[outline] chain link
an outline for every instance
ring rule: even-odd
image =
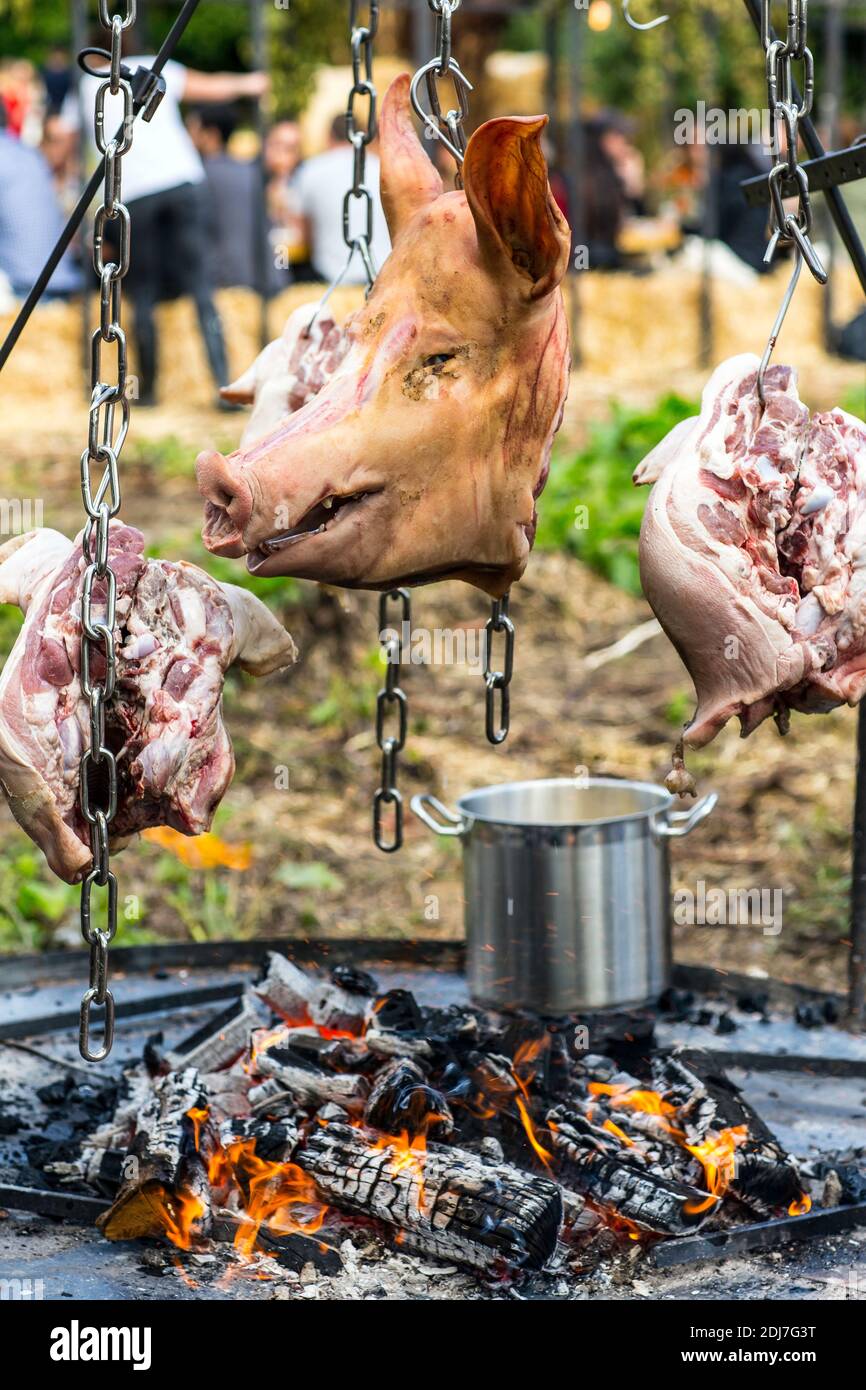
[[[798,159],[799,141],[799,121],[811,112],[814,95],[814,61],[807,43],[807,0],[788,0],[786,38],[782,40],[774,37],[771,19],[772,0],[762,0],[761,19],[761,40],[765,51],[768,105],[772,123],[772,146],[773,167],[768,177],[771,200],[771,235],[764,260],[770,264],[779,248],[794,245],[815,278],[823,284],[828,276],[811,241],[812,215],[808,176]],[[786,212],[783,201],[783,185],[787,180],[796,183],[797,213]],[[799,103],[795,101],[793,67],[798,62],[803,64],[802,98]],[[782,146],[782,130],[786,136],[784,153]]]
[[[399,754],[405,746],[408,729],[408,699],[398,681],[404,650],[404,640],[411,632],[411,596],[407,589],[399,588],[381,594],[379,605],[379,636],[386,667],[385,686],[378,692],[376,710],[376,741],[382,755],[380,784],[373,797],[373,836],[376,847],[388,854],[399,850],[403,842],[403,800],[397,784]],[[396,630],[388,623],[388,607],[391,602],[400,604],[399,616],[400,624]],[[384,825],[384,808],[392,805],[394,809],[393,834],[388,838]],[[386,728],[388,719],[392,716],[396,707],[397,729],[395,734],[387,735]]]
[[[349,0],[349,29],[353,79],[346,110],[346,135],[353,149],[353,179],[343,201],[343,239],[349,253],[349,263],[356,252],[360,257],[367,277],[368,293],[377,275],[372,252],[374,206],[373,196],[366,182],[366,150],[377,134],[377,95],[373,80],[374,42],[378,28],[379,6],[376,0],[367,0],[368,18],[366,24],[358,22],[363,0]],[[352,234],[352,205],[362,204],[363,228],[356,236]],[[359,126],[355,108],[359,99],[367,102],[365,123]]]
[[[486,735],[489,742],[495,745],[501,744],[507,738],[510,726],[510,685],[513,675],[515,632],[514,624],[509,616],[509,593],[494,601],[490,617],[485,626],[485,666],[484,675],[486,691]],[[502,670],[494,670],[493,665],[493,644],[494,634],[505,633],[505,644]],[[497,720],[497,691],[500,699],[500,712]]]
[[[410,98],[415,111],[427,130],[444,144],[457,162],[458,170],[455,182],[457,188],[462,187],[462,167],[468,143],[463,125],[469,114],[469,95],[474,88],[462,71],[452,52],[452,18],[462,0],[428,0],[428,6],[436,18],[435,37],[436,56],[415,73],[410,88]],[[452,82],[458,106],[443,112],[438,83],[449,78]],[[426,87],[429,111],[425,110],[420,100],[419,91],[422,81]]]
[[[117,676],[115,642],[117,586],[109,555],[110,524],[122,505],[117,461],[129,428],[126,334],[121,326],[121,283],[129,268],[130,215],[122,200],[122,160],[133,142],[133,86],[123,74],[121,59],[122,34],[135,20],[136,0],[130,0],[124,13],[108,14],[108,0],[99,0],[99,20],[110,33],[110,67],[95,96],[94,135],[97,148],[105,157],[103,197],[94,219],[93,265],[100,282],[100,321],[91,338],[91,398],[87,444],[80,459],[81,493],[87,518],[82,541],[85,564],[81,593],[80,681],[82,693],[89,705],[89,744],[82,753],[79,770],[80,811],[90,828],[92,866],[82,883],[80,909],[81,935],[90,948],[90,979],[80,1009],[79,1049],[84,1060],[98,1062],[107,1057],[113,1044],[115,1008],[108,982],[108,949],[117,929],[117,880],[110,868],[109,826],[117,810],[118,789],[116,760],[106,741],[106,706],[114,694]],[[123,117],[121,129],[108,142],[105,138],[105,105],[107,95],[123,97]],[[93,887],[106,889],[105,926],[94,926],[92,914]],[[96,1006],[104,1009],[102,1045],[95,1048],[90,1041],[91,1011]],[[114,381],[103,381],[103,346],[114,348],[116,368]],[[105,232],[111,223],[117,250],[112,259],[105,260]],[[91,476],[92,465],[102,464],[102,476],[94,492]]]

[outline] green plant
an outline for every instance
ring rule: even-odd
[[[843,408],[850,413],[861,419],[866,419],[866,383],[856,386],[852,386],[846,392],[843,399]]]
[[[9,654],[16,640],[23,621],[23,614],[16,605],[0,604],[0,657],[4,660]]]
[[[343,879],[336,873],[320,862],[286,863],[280,865],[274,873],[274,880],[291,889],[311,889],[322,892],[337,892],[343,888]]]
[[[696,413],[696,405],[671,392],[660,399],[652,410],[644,411],[614,403],[608,420],[591,424],[586,446],[575,455],[554,455],[549,479],[539,502],[539,521],[536,544],[544,549],[568,549],[612,582],[632,593],[640,593],[637,553],[637,542],[646,499],[645,490],[635,488],[630,477],[637,464],[680,421]]]
[[[375,707],[376,692],[383,679],[379,648],[371,651],[361,664],[361,668],[348,677],[336,672],[331,678],[327,695],[309,710],[309,723],[316,727],[334,728],[347,735],[360,720],[367,720],[371,717]],[[378,675],[366,674],[374,670]]]

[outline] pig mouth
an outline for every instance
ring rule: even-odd
[[[261,542],[247,554],[247,568],[252,573],[256,573],[273,557],[295,546],[299,543],[332,534],[344,522],[355,517],[375,498],[381,495],[383,489],[377,488],[341,496],[329,495],[309,509],[293,527]]]

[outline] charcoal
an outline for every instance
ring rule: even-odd
[[[425,1024],[421,1012],[413,994],[405,989],[393,989],[382,995],[376,996],[373,1008],[377,1025],[380,1030],[401,1033],[419,1033]]]
[[[796,1005],[794,1017],[796,1022],[799,1026],[809,1029],[821,1027],[825,1021],[821,1007],[817,1004],[809,1002],[801,1002]]]
[[[738,1008],[743,1012],[759,1014],[766,1014],[769,1006],[769,994],[765,991],[750,991],[738,995],[736,1002]]]
[[[74,1077],[70,1074],[66,1074],[63,1078],[40,1087],[36,1091],[37,1098],[47,1106],[52,1107],[64,1105],[75,1085]]]
[[[379,984],[372,974],[352,965],[341,964],[333,967],[330,973],[332,982],[349,993],[364,996],[369,998],[379,994]]]
[[[695,1008],[695,999],[693,991],[680,989],[670,986],[659,996],[658,1005],[661,1012],[671,1016],[677,1021],[686,1022]]]
[[[364,1112],[367,1123],[391,1135],[398,1135],[405,1131],[412,1137],[436,1130],[439,1136],[446,1136],[453,1131],[454,1124],[450,1109],[443,1094],[428,1084],[422,1071],[412,1059],[396,1059],[381,1070],[373,1085]]]

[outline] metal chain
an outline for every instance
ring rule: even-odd
[[[788,0],[786,40],[774,38],[771,21],[772,0],[762,0],[761,37],[765,52],[769,110],[772,118],[772,151],[774,166],[769,175],[772,215],[774,226],[766,257],[768,263],[772,260],[778,247],[795,243],[816,279],[827,278],[809,237],[812,221],[808,176],[798,161],[799,120],[811,112],[814,94],[814,61],[807,44],[807,0]],[[782,184],[786,178],[797,183],[798,209],[796,214],[786,213],[783,205]],[[793,99],[793,64],[802,61],[804,72],[802,100],[798,105]],[[783,127],[786,132],[786,152],[782,154],[781,135]]]
[[[399,850],[403,842],[403,800],[397,784],[399,754],[405,746],[408,729],[408,699],[399,682],[400,667],[404,651],[404,636],[411,633],[411,596],[407,589],[399,588],[381,594],[379,605],[379,634],[386,666],[385,686],[378,692],[376,710],[376,740],[382,755],[380,784],[373,797],[373,836],[376,847],[387,854]],[[397,601],[400,605],[400,626],[395,633],[388,623],[388,604]],[[387,839],[383,823],[383,807],[394,805],[394,824],[392,837]],[[397,735],[386,736],[386,720],[395,705],[397,709]]]
[[[108,948],[117,928],[117,880],[109,865],[109,826],[117,809],[117,770],[114,755],[106,743],[105,710],[115,691],[117,671],[115,645],[117,582],[109,560],[110,523],[122,506],[117,460],[129,428],[126,337],[121,324],[121,283],[129,268],[130,214],[122,199],[122,160],[133,142],[133,87],[121,70],[121,34],[136,21],[136,0],[128,0],[126,13],[108,13],[108,0],[99,0],[99,20],[110,33],[110,66],[95,98],[94,135],[98,151],[105,156],[103,199],[94,216],[93,264],[100,283],[100,321],[91,338],[91,401],[87,444],[80,461],[82,499],[88,519],[83,534],[84,571],[82,580],[80,669],[81,691],[89,703],[89,743],[80,759],[79,780],[80,809],[90,828],[93,865],[82,882],[80,910],[81,934],[90,948],[90,982],[81,1002],[79,1048],[83,1059],[95,1063],[107,1057],[113,1045],[115,1012],[113,996],[108,986]],[[116,135],[105,142],[105,103],[107,94],[123,97],[123,122]],[[91,902],[95,885],[107,889],[105,925],[93,925]],[[95,1049],[90,1042],[91,1012],[94,1006],[105,1008],[102,1045]],[[116,351],[116,381],[102,380],[102,345],[112,344]],[[113,224],[117,246],[116,259],[104,261],[106,224]],[[91,465],[101,463],[104,472],[94,493],[91,481]],[[96,789],[90,782],[94,772],[103,804],[96,804]]]
[[[415,111],[427,130],[444,144],[457,162],[458,170],[455,182],[457,187],[462,187],[461,172],[467,145],[464,123],[469,114],[469,94],[474,88],[462,71],[452,52],[452,18],[462,0],[428,0],[428,4],[436,19],[435,38],[436,56],[414,74],[410,88],[410,98]],[[458,106],[443,112],[437,83],[450,77],[457,97]],[[419,97],[419,89],[423,80],[426,88],[430,111],[424,110]]]
[[[509,602],[510,594],[506,593],[501,599],[494,600],[490,617],[485,626],[485,664],[484,675],[486,690],[486,735],[489,742],[496,745],[501,744],[507,738],[510,726],[510,684],[513,676],[515,631],[514,625],[509,615]],[[502,670],[493,670],[493,636],[500,633],[505,633],[505,644]],[[500,715],[498,721],[496,707],[497,691],[500,692]]]
[[[799,163],[799,121],[811,112],[815,88],[813,55],[807,45],[807,0],[787,0],[786,36],[784,40],[775,37],[772,22],[772,0],[761,0],[761,42],[765,53],[768,105],[772,123],[771,151],[773,166],[768,176],[771,209],[770,218],[771,233],[764,259],[769,265],[780,248],[794,246],[795,262],[791,279],[757,373],[757,394],[764,404],[764,375],[800,274],[804,261],[818,283],[826,283],[827,273],[811,240],[812,211],[807,170]],[[796,212],[785,211],[784,202],[784,184],[795,184],[798,205]],[[794,101],[794,63],[803,63],[802,100]],[[783,128],[786,136],[784,153],[781,138]]]
[[[373,80],[374,41],[378,29],[379,7],[377,0],[368,0],[369,19],[365,25],[358,23],[362,0],[349,0],[349,24],[353,77],[346,110],[346,132],[354,154],[352,185],[345,195],[343,206],[343,238],[349,252],[349,262],[355,253],[360,255],[365,271],[369,291],[377,275],[372,251],[374,202],[372,193],[366,184],[366,149],[375,138],[377,131],[377,95]],[[362,231],[356,236],[351,235],[352,203],[363,203],[364,223]],[[355,104],[359,97],[368,101],[366,125],[360,128],[356,123]]]

